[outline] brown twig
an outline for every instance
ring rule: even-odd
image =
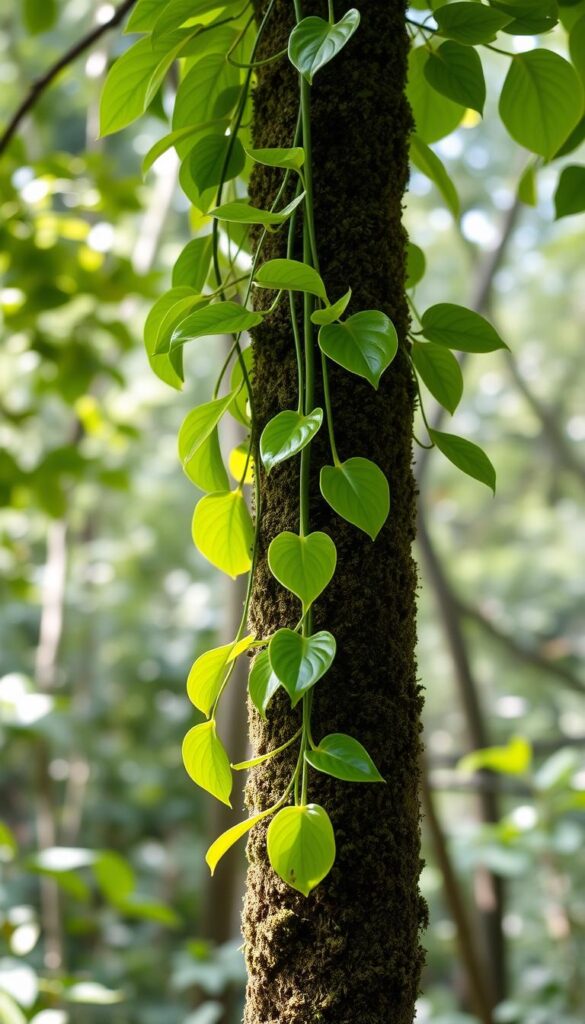
[[[115,11],[111,18],[102,24],[97,25],[74,44],[42,75],[32,83],[28,93],[17,108],[8,124],[0,136],[0,156],[4,153],[26,115],[32,110],[48,87],[59,74],[85,52],[108,31],[119,24],[137,0],[125,0]]]

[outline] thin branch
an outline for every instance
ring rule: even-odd
[[[530,665],[534,668],[549,675],[554,675],[567,687],[581,694],[585,693],[585,683],[580,679],[569,669],[545,657],[533,648],[524,647],[509,633],[500,630],[492,620],[481,612],[478,608],[455,597],[459,614],[471,620],[493,639],[497,640],[510,654]]]
[[[115,11],[111,18],[102,24],[96,26],[74,44],[41,76],[33,82],[28,93],[16,110],[0,137],[0,156],[4,153],[24,118],[36,105],[46,90],[60,73],[90,48],[107,32],[118,25],[133,6],[136,0],[125,0]]]

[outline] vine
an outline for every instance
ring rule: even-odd
[[[375,541],[390,512],[390,485],[381,469],[368,459],[337,452],[328,367],[331,361],[376,387],[402,345],[410,361],[428,441],[461,470],[495,490],[495,471],[485,452],[466,439],[431,428],[424,410],[421,382],[444,408],[454,413],[464,385],[454,350],[466,353],[490,352],[506,346],[492,326],[480,315],[452,303],[439,303],[419,314],[411,297],[410,306],[417,327],[401,340],[385,312],[369,309],[350,312],[351,287],[331,302],[321,275],[313,205],[313,165],[311,139],[311,90],[316,75],[347,45],[359,27],[360,13],[352,8],[336,22],[333,0],[327,0],[327,18],[302,16],[301,0],[294,0],[295,23],[285,50],[260,60],[256,56],[275,1],[268,2],[257,28],[249,3],[239,10],[233,0],[169,0],[165,3],[138,0],[126,29],[145,35],[111,67],[102,96],[102,134],[117,130],[141,114],[154,99],[173,61],[181,61],[170,133],[154,145],[144,160],[145,171],[172,146],[181,158],[180,185],[197,211],[213,220],[211,234],[196,235],[176,261],[171,289],[157,301],[145,324],[145,344],[153,371],[173,388],[183,386],[183,345],[222,333],[234,337],[211,399],[189,412],[179,431],[179,454],[185,473],[202,492],[193,515],[193,541],[203,557],[232,577],[249,574],[240,627],[233,641],[199,656],[188,675],[187,696],[207,720],[190,728],[183,743],[183,762],[192,780],[229,806],[234,771],[250,769],[295,747],[298,755],[290,779],[274,805],[233,826],[213,843],[205,856],[212,873],[225,852],[260,820],[271,817],[266,839],[271,866],[283,880],[306,896],[329,872],[335,860],[335,836],[326,809],[311,802],[309,768],[354,784],[385,782],[359,738],[337,732],[314,740],[311,725],[312,693],[336,657],[336,638],[327,630],[314,631],[313,606],[335,575],[337,554],[332,538],[311,528],[309,513],[310,471],[314,439],[325,423],[332,460],[319,468],[320,494],[336,513]],[[423,45],[412,50],[411,102],[416,108],[416,91],[425,76],[429,88],[451,100],[440,115],[450,119],[467,75],[468,105],[481,112],[485,90],[475,44],[489,45],[513,19],[511,12],[460,2],[439,8],[434,14],[437,28],[408,19],[409,31],[422,35]],[[278,533],[268,547],[268,565],[275,579],[301,602],[297,627],[279,627],[271,636],[254,637],[246,632],[258,547],[258,525],[262,517],[260,474],[299,456],[299,532]],[[251,760],[232,765],[216,730],[216,712],[237,660],[246,652],[254,652],[248,683],[250,700],[264,719],[274,696],[281,688],[302,712],[301,726],[280,746]],[[250,438],[257,429],[250,348],[244,345],[245,334],[270,318],[286,294],[289,305],[298,384],[297,408],[280,410],[261,431],[258,466],[254,465]],[[288,148],[255,149],[249,137],[250,94],[256,67],[288,58],[298,73],[299,100],[297,128]],[[458,197],[439,159],[425,142],[422,112],[411,150],[412,162],[439,187],[454,215],[458,212]],[[283,173],[272,207],[259,210],[240,194],[238,183],[255,162]],[[243,426],[248,439],[229,456],[236,487],[230,486],[217,431],[227,412]],[[267,234],[288,229],[286,258],[262,260]],[[424,257],[418,246],[408,243],[408,288],[412,291],[424,274]],[[320,353],[324,409],[314,405],[316,350]],[[271,305],[262,310],[248,308],[252,291],[276,293]],[[248,269],[241,265],[252,227],[262,228]],[[567,78],[569,64],[549,52],[545,68]],[[512,135],[526,133],[513,110],[504,119]],[[519,75],[520,60],[539,61],[525,54],[512,56],[511,77]],[[244,490],[254,484],[256,522],[252,518]],[[463,69],[457,82],[450,72],[450,61]],[[302,239],[302,259],[294,258],[298,236]],[[560,131],[567,137],[577,117]],[[436,50],[435,35],[448,37]],[[302,318],[296,306],[302,295]]]

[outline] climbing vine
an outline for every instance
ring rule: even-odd
[[[249,575],[240,627],[233,641],[198,657],[189,674],[186,692],[206,720],[190,729],[183,742],[183,761],[192,780],[229,806],[233,772],[252,768],[293,747],[297,755],[290,779],[274,805],[233,826],[213,843],[205,856],[212,873],[223,854],[260,820],[271,817],[266,839],[271,866],[284,881],[307,896],[329,872],[335,860],[335,836],[326,808],[311,802],[310,768],[350,783],[382,784],[384,780],[358,737],[339,733],[314,737],[311,725],[312,693],[336,657],[336,638],[326,629],[314,632],[313,605],[335,576],[336,546],[327,533],[311,530],[309,503],[313,442],[319,430],[327,430],[331,458],[319,468],[320,495],[338,515],[375,540],[390,514],[390,483],[376,463],[337,448],[328,368],[331,361],[377,388],[402,343],[409,358],[428,440],[418,443],[439,449],[456,467],[495,490],[495,471],[486,453],[466,439],[432,428],[424,410],[423,385],[450,414],[456,410],[464,387],[459,362],[452,352],[483,353],[506,347],[494,328],[476,312],[444,302],[418,313],[412,294],[426,267],[421,249],[409,243],[408,270],[413,329],[402,342],[386,313],[370,309],[348,312],[353,292],[330,296],[321,274],[313,205],[311,126],[311,93],[315,77],[359,32],[360,12],[351,8],[337,21],[333,0],[328,0],[327,18],[303,16],[300,0],[294,0],[295,22],[286,49],[260,60],[257,55],[275,0],[269,0],[258,23],[250,5],[230,0],[137,0],[126,30],[144,35],[113,64],[105,84],[101,106],[102,135],[121,129],[154,104],[171,66],[179,60],[179,78],[174,97],[171,131],[144,158],[145,172],[171,147],[180,157],[179,184],[195,210],[194,226],[212,225],[210,233],[197,232],[175,264],[171,289],[156,302],[145,324],[145,346],[153,371],[171,387],[182,387],[184,345],[222,333],[233,338],[210,400],[189,412],[179,431],[179,454],[185,473],[203,493],[193,512],[193,541],[202,555],[228,576]],[[545,49],[513,55],[492,45],[498,33],[542,32],[556,23],[551,3],[540,0],[489,3],[456,2],[439,8],[430,19],[407,19],[412,38],[409,96],[418,128],[411,145],[411,161],[440,189],[451,211],[458,216],[458,196],[431,144],[458,124],[468,108],[482,113],[486,87],[476,45],[483,45],[512,59],[499,103],[502,118],[512,137],[538,155],[526,172],[530,175],[565,148],[583,113],[583,95],[577,71],[559,55]],[[298,533],[285,531],[271,539],[267,560],[274,579],[300,601],[296,628],[281,627],[269,636],[253,636],[246,632],[262,512],[260,477],[291,458],[299,458]],[[277,749],[233,765],[216,731],[216,713],[237,661],[246,651],[252,655],[248,695],[264,719],[275,693],[282,688],[301,713],[301,724]],[[251,439],[257,435],[251,351],[244,338],[285,302],[289,305],[298,389],[296,409],[282,409],[264,428],[254,453]],[[268,62],[289,60],[297,71],[299,87],[297,128],[287,148],[254,149],[249,130],[255,70]],[[271,209],[257,209],[242,195],[241,184],[255,163],[282,177]],[[247,438],[230,454],[231,487],[220,444],[218,427],[227,413],[240,423]],[[264,240],[273,231],[287,232],[286,258],[263,259]],[[319,358],[324,408],[315,405],[315,358]],[[550,103],[563,92],[566,100],[561,115]],[[254,519],[246,491],[252,487]]]

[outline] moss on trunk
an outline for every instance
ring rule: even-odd
[[[314,690],[313,730],[316,740],[328,732],[346,731],[364,743],[387,780],[386,786],[342,783],[311,770],[309,799],[325,805],[335,828],[338,855],[333,871],[308,899],[284,885],[267,864],[264,823],[251,833],[244,927],[249,978],[244,1022],[253,1024],[411,1024],[422,959],[418,936],[426,911],[418,892],[419,858],[418,760],[421,700],[414,660],[416,574],[411,555],[414,526],[415,491],[411,469],[411,431],[415,395],[406,359],[400,352],[375,393],[369,384],[331,364],[332,402],[340,458],[363,456],[373,459],[389,477],[392,499],[391,516],[375,543],[334,514],[319,495],[317,468],[330,461],[325,428],[313,446],[310,525],[332,535],[338,550],[338,567],[333,581],[315,607],[315,628],[327,628],[336,636],[338,653],[331,671]],[[387,312],[404,338],[408,317],[404,298],[405,236],[401,222],[402,200],[408,173],[407,147],[412,118],[404,97],[408,45],[401,0],[363,0],[361,26],[342,54],[318,74],[311,92],[316,230],[322,273],[332,300],[352,285],[351,312],[374,307]],[[268,542],[282,529],[298,529],[298,459],[261,476],[262,507],[260,557],[251,613],[251,624],[258,636],[298,621],[299,604],[271,578],[265,558]],[[280,410],[297,406],[293,340],[285,302],[273,318],[256,332],[254,384],[259,429]],[[255,145],[292,145],[298,105],[297,76],[285,60],[262,69],[255,95]],[[279,694],[271,704],[267,725],[251,709],[251,735],[255,752],[265,752],[289,736],[299,717]],[[287,753],[253,771],[247,789],[248,806],[263,809],[280,796],[294,764]],[[261,57],[284,48],[292,22],[292,3],[277,0],[264,40]],[[268,206],[280,181],[278,173],[257,168],[250,187],[254,204]],[[284,256],[285,233],[270,236],[264,257]],[[325,15],[324,6],[313,4],[304,12]]]

